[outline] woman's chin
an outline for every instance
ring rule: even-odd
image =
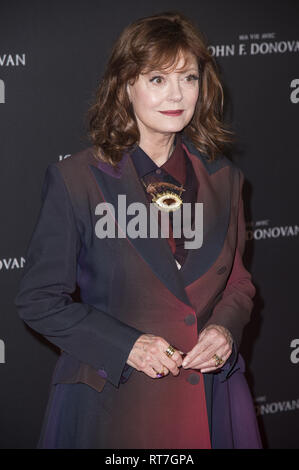
[[[179,123],[181,124],[169,125],[162,126],[158,129],[156,129],[156,132],[159,132],[164,134],[167,133],[176,133],[181,131],[186,127],[188,123]]]

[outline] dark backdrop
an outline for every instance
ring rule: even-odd
[[[1,286],[0,309],[0,448],[35,448],[48,396],[49,383],[57,357],[56,350],[28,328],[19,318],[13,304],[25,262],[25,253],[39,212],[42,181],[47,165],[89,146],[84,118],[113,42],[124,27],[136,18],[168,10],[178,9],[194,20],[205,35],[219,66],[226,93],[226,115],[238,137],[233,157],[245,174],[245,201],[248,232],[246,263],[252,273],[257,290],[252,321],[245,331],[241,348],[247,363],[247,376],[254,397],[265,448],[299,448],[299,398],[298,263],[298,172],[299,50],[299,1],[162,0],[149,2],[133,0],[107,2],[100,0],[25,0],[0,0],[0,187],[1,207],[0,280]]]

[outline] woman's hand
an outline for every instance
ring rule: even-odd
[[[188,352],[184,359],[182,366],[185,368],[200,369],[201,373],[214,371],[223,366],[231,354],[233,341],[231,334],[225,327],[218,325],[210,325],[200,333],[198,341],[191,351]],[[221,364],[217,366],[214,355],[216,355],[224,361]]]
[[[176,377],[179,373],[179,368],[182,364],[182,357],[180,352],[176,351],[171,358],[167,356],[165,352],[169,346],[169,342],[162,338],[151,334],[144,334],[139,337],[135,343],[128,357],[127,364],[144,373],[150,377],[155,378],[157,377],[157,373],[162,373],[166,375],[170,372]]]

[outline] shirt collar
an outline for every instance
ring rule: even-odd
[[[169,174],[174,178],[181,184],[185,185],[186,175],[186,163],[185,159],[184,150],[182,146],[181,137],[178,133],[175,138],[175,147],[172,153],[169,158],[162,166],[158,167],[152,159],[137,145],[131,154],[131,157],[139,178],[142,178],[149,173],[153,172],[160,168]]]

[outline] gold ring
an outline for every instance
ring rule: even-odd
[[[213,358],[215,361],[215,367],[221,366],[220,365],[224,362],[222,358],[216,354],[215,355],[214,353]]]
[[[170,343],[166,351],[165,350],[165,354],[169,357],[172,357],[173,355],[176,351],[176,350],[172,345],[171,347]]]

